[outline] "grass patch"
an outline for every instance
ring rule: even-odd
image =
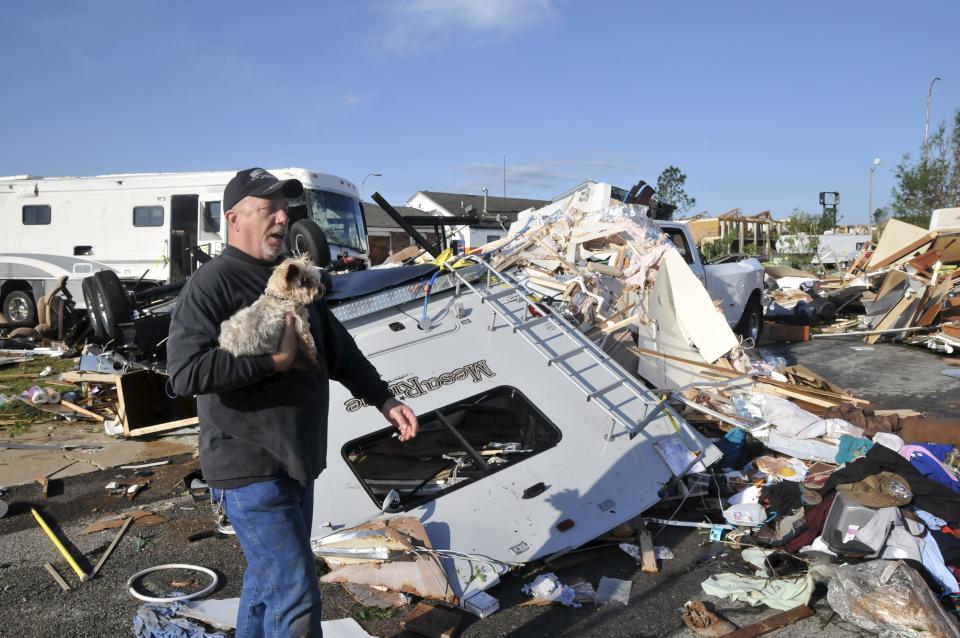
[[[5,408],[0,409],[0,430],[8,436],[15,437],[28,431],[33,423],[50,419],[50,415],[35,409],[19,401],[16,397],[33,385],[43,386],[46,380],[57,380],[60,373],[76,369],[76,361],[72,359],[45,357],[35,357],[30,361],[21,363],[15,366],[0,369],[0,392],[9,398]],[[48,366],[53,367],[54,374],[41,378],[38,374]],[[53,385],[59,392],[70,390],[68,386]]]
[[[389,620],[399,613],[402,608],[392,608],[382,609],[375,607],[364,607],[353,613],[353,617],[359,621],[378,621]]]

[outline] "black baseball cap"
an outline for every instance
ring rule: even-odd
[[[225,187],[222,206],[224,211],[232,210],[239,201],[248,196],[261,197],[268,197],[281,190],[287,198],[296,198],[303,193],[303,185],[299,180],[295,179],[280,180],[275,176],[264,169],[258,167],[238,171]]]

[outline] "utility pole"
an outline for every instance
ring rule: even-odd
[[[874,171],[880,163],[880,158],[878,157],[873,160],[869,170],[868,189],[868,208],[867,223],[870,224],[873,218],[872,197],[872,183]]]
[[[928,150],[928,140],[929,118],[931,98],[933,87],[935,82],[942,78],[936,77],[931,82],[929,86],[926,101],[924,135],[923,146],[923,161],[926,165]]]

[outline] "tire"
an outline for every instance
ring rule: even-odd
[[[288,234],[288,246],[291,252],[295,257],[306,256],[313,265],[324,268],[330,264],[332,260],[329,246],[326,236],[317,223],[310,219],[302,219],[292,225]]]
[[[96,295],[96,306],[106,338],[120,340],[122,335],[119,324],[131,322],[132,307],[125,291],[116,273],[112,271],[99,271],[93,276]]]
[[[757,343],[762,332],[763,322],[763,308],[759,301],[755,298],[751,298],[748,302],[740,321],[737,326],[736,332],[744,339],[752,339],[755,345]]]
[[[95,337],[99,341],[106,339],[106,333],[103,327],[97,302],[95,283],[94,277],[90,276],[83,279],[81,286],[87,314],[89,319],[90,325]]]
[[[37,321],[37,311],[36,304],[31,293],[21,290],[11,290],[4,298],[2,311],[7,321],[11,323],[36,325]]]

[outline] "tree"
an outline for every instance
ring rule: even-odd
[[[918,162],[914,163],[909,154],[905,154],[896,169],[896,183],[891,193],[892,200],[889,206],[892,217],[923,227],[928,226],[933,209],[960,206],[960,109],[955,113],[952,131],[948,134],[944,123],[930,136],[926,151]]]
[[[657,201],[675,206],[678,213],[682,213],[692,209],[696,203],[696,199],[687,195],[684,188],[687,177],[679,168],[671,165],[666,168],[657,179],[656,197]]]

